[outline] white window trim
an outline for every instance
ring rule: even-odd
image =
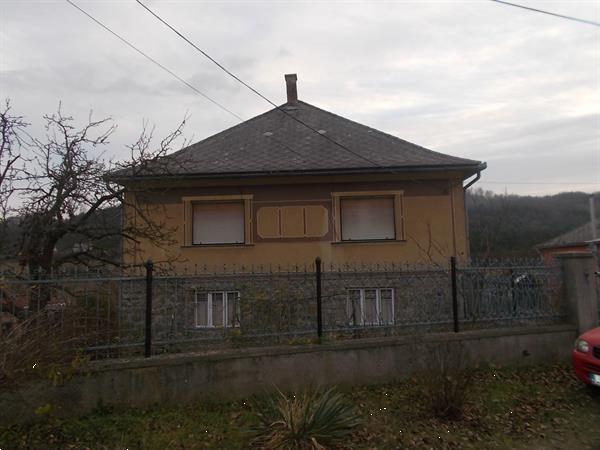
[[[239,309],[240,295],[240,291],[211,291],[207,293],[200,292],[196,289],[195,295],[194,324],[196,328],[240,328],[239,320],[233,327],[228,324],[228,294],[235,294],[237,297]],[[223,299],[223,327],[216,327],[213,323],[213,294],[221,294]],[[206,295],[207,301],[207,324],[198,324],[198,299],[199,295]]]
[[[395,323],[395,292],[394,288],[348,288],[347,307],[347,316],[350,320],[351,314],[352,300],[350,296],[350,292],[355,291],[359,291],[360,303],[360,326],[371,325],[391,325]],[[376,296],[376,311],[377,323],[366,323],[365,318],[365,290],[375,290]],[[381,312],[381,291],[386,290],[391,291],[391,308],[392,320],[389,322],[383,322]],[[352,322],[350,325],[354,325]]]

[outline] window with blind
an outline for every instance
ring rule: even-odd
[[[199,244],[241,244],[245,242],[244,223],[244,202],[205,202],[205,203],[192,203],[192,243],[196,245]]]
[[[394,197],[353,197],[340,199],[341,231],[341,241],[364,240],[392,240],[396,239],[394,208]]]

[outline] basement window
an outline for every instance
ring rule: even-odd
[[[238,291],[216,291],[206,293],[196,292],[195,297],[195,326],[199,328],[234,328],[240,326],[240,296]]]
[[[362,325],[385,325],[394,323],[394,290],[391,288],[363,288],[359,289],[348,289],[347,314],[348,324],[353,326]]]

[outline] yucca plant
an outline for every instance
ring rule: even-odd
[[[258,423],[252,430],[253,437],[252,442],[253,447],[271,450],[277,449],[296,450],[321,450],[339,441],[351,433],[361,424],[361,420],[355,413],[353,407],[343,396],[332,388],[325,391],[318,389],[308,389],[298,394],[292,394],[286,395],[279,390],[265,401],[255,405]]]

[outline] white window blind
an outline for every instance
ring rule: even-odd
[[[376,288],[370,289],[349,289],[348,296],[346,312],[347,312],[347,323],[351,325],[381,325],[394,323],[394,296],[393,289],[389,288]]]
[[[244,206],[242,202],[222,203],[207,202],[193,204],[193,244],[215,244],[238,243],[244,243]]]
[[[347,313],[348,323],[351,325],[357,325],[362,324],[362,291],[358,289],[354,289],[349,291],[349,296],[348,300]]]
[[[342,240],[376,240],[395,239],[394,212],[394,198],[346,198],[341,200],[340,204],[341,214],[341,228]]]
[[[241,313],[239,292],[234,291],[228,292],[210,292],[206,294],[196,292],[195,318],[195,323],[196,327],[239,327]]]
[[[211,303],[210,308],[212,319],[211,325],[215,327],[223,327],[223,324],[226,323],[225,314],[225,297],[224,293],[220,292],[217,292],[208,294],[209,302]]]
[[[363,306],[363,323],[369,325],[378,324],[378,304],[377,291],[374,289],[364,289]]]

